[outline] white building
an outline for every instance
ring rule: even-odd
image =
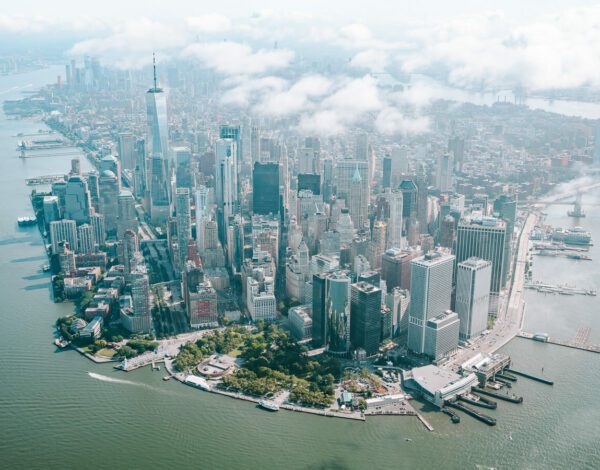
[[[247,307],[253,322],[261,321],[272,321],[277,318],[276,303],[274,292],[274,283],[272,277],[265,277],[262,270],[257,270],[255,277],[248,277],[247,282]]]
[[[490,288],[492,269],[492,264],[490,261],[472,257],[458,264],[457,268],[455,309],[460,319],[460,339],[464,341],[479,335],[487,328],[487,324],[490,296]]]
[[[68,242],[71,250],[76,250],[78,246],[76,222],[73,220],[68,220],[64,219],[62,220],[50,222],[50,238],[52,246],[52,251],[54,254],[58,253],[58,244],[63,241]]]
[[[411,260],[411,294],[408,339],[408,348],[419,354],[425,353],[425,329],[427,321],[449,310],[451,305],[453,267],[455,257],[442,251],[437,251]]]

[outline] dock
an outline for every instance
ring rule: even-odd
[[[418,411],[416,415],[419,420],[425,427],[429,432],[433,432],[434,430],[434,429],[431,425]]]
[[[520,376],[549,385],[554,385],[554,381],[540,377],[535,376],[519,371],[513,370],[515,369],[507,369],[507,371]]]
[[[537,339],[535,338],[540,336],[529,332],[520,332],[518,336],[522,338],[533,340],[543,343],[547,343],[595,353],[600,353],[600,345],[597,345],[588,343],[585,333],[581,333],[581,331],[586,329],[581,329],[575,338],[570,340],[563,340],[547,336],[544,340]]]
[[[482,394],[490,396],[501,400],[519,404],[523,402],[523,397],[518,397],[514,395],[504,395],[486,390],[486,389],[478,387],[474,387],[473,391]]]
[[[446,405],[457,409],[462,411],[480,421],[490,426],[496,426],[496,419],[479,412],[466,406],[461,403],[457,402],[447,402]]]

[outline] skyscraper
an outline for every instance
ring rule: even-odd
[[[363,348],[366,352],[367,356],[371,356],[378,352],[380,342],[381,332],[381,304],[382,297],[380,289],[367,282],[357,282],[351,286],[351,343],[353,349]]]
[[[119,132],[118,147],[118,153],[122,168],[129,170],[134,170],[136,162],[135,153],[135,138],[133,134],[129,132]]]
[[[74,220],[77,224],[81,224],[89,222],[89,218],[91,205],[91,199],[86,180],[81,175],[74,175],[69,178],[66,185],[65,198],[64,218]]]
[[[436,172],[436,187],[442,192],[448,192],[452,191],[453,185],[453,174],[454,170],[453,155],[448,153],[438,157],[437,161]]]
[[[191,223],[190,193],[188,188],[177,188],[175,199],[178,246],[179,267],[183,270],[187,256],[187,249],[189,240],[192,238]]]
[[[203,224],[205,220],[207,220],[210,214],[209,207],[209,189],[203,185],[197,186],[196,195],[196,202],[195,206],[196,216],[196,238],[197,246],[199,251],[203,250],[204,246],[203,237],[204,233]]]
[[[350,345],[350,289],[351,281],[346,272],[336,272],[318,273],[313,275],[313,292],[312,296],[313,316],[313,343],[318,347],[326,347],[331,353],[344,355],[348,353]]]
[[[94,239],[97,246],[101,246],[105,244],[106,238],[106,233],[105,220],[104,215],[97,213],[90,215],[90,223],[93,229],[94,233]]]
[[[346,200],[354,226],[358,229],[363,228],[367,220],[367,215],[369,198],[368,187],[363,184],[361,173],[357,164],[351,180],[349,192],[347,195]]]
[[[122,238],[123,265],[125,266],[125,272],[130,273],[134,270],[135,266],[135,261],[136,255],[139,251],[138,237],[135,232],[131,230],[126,230]]]
[[[490,288],[492,268],[492,262],[478,258],[471,257],[457,265],[456,293],[455,308],[460,320],[460,340],[467,340],[482,333],[487,328],[487,324],[490,296]]]
[[[255,162],[253,170],[253,212],[256,214],[266,215],[271,214],[275,215],[279,213],[279,164],[275,163],[265,163]]]
[[[236,142],[231,139],[218,139],[215,145],[216,159],[216,174],[215,190],[219,231],[219,237],[222,243],[226,243],[225,236],[227,223],[232,215],[237,212],[239,200],[237,164],[237,151]]]
[[[62,220],[50,222],[50,238],[52,246],[52,251],[54,254],[58,253],[59,247],[59,243],[64,241],[68,242],[70,248],[73,250],[77,249],[78,244],[77,237],[76,221],[64,219]]]
[[[99,179],[99,191],[100,195],[99,204],[99,211],[104,217],[106,231],[110,234],[116,234],[118,215],[118,203],[119,187],[116,175],[111,170],[103,170]]]
[[[133,194],[128,190],[121,190],[118,197],[118,212],[117,229],[119,238],[121,238],[125,232],[125,231],[130,230],[137,232],[138,227],[138,223],[135,205],[135,200]]]
[[[81,224],[77,229],[78,249],[79,253],[87,254],[95,251],[95,240],[93,227],[89,224]]]
[[[153,87],[148,90],[146,94],[147,124],[148,143],[150,151],[150,157],[148,177],[148,187],[150,202],[150,215],[154,223],[164,222],[169,215],[170,195],[170,155],[168,139],[168,125],[166,96],[163,90],[157,86],[156,66],[154,62]]]
[[[411,263],[411,287],[410,292],[411,296],[408,337],[408,346],[410,350],[419,354],[425,353],[425,329],[428,320],[437,317],[450,309],[451,303],[453,269],[455,257],[447,253],[438,251],[413,259]]]
[[[490,289],[490,314],[496,315],[498,307],[498,297],[500,292],[506,285],[505,259],[506,254],[506,222],[492,217],[474,217],[461,220],[458,225],[456,247],[456,263],[460,263],[471,257],[477,257],[492,262],[492,269]]]
[[[387,237],[386,248],[393,248],[391,247],[402,248],[403,213],[403,200],[402,191],[394,190],[387,188],[383,191],[382,195],[387,201],[389,210],[389,214],[387,216]]]

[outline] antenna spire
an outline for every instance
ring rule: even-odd
[[[156,67],[155,54],[153,51],[153,78],[154,88],[156,91],[157,87],[157,82]]]

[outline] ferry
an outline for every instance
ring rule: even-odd
[[[19,226],[31,226],[36,224],[37,223],[37,219],[35,217],[31,216],[23,216],[17,218],[17,222]]]
[[[581,227],[575,227],[571,229],[564,229],[558,228],[553,232],[551,236],[553,241],[560,241],[566,244],[571,245],[591,245],[591,233],[587,231]]]
[[[279,411],[280,408],[279,405],[274,402],[266,400],[262,400],[258,402],[259,406],[267,410],[272,411]]]

